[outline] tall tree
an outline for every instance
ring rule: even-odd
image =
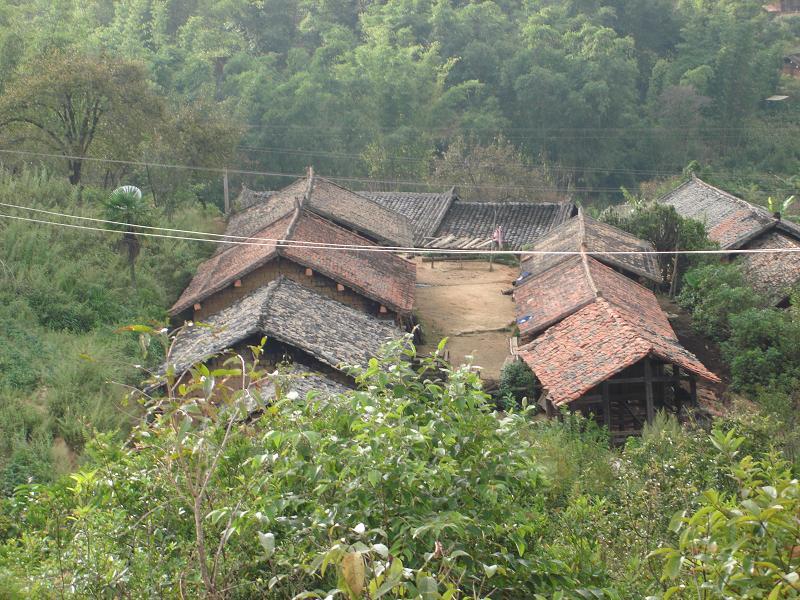
[[[119,151],[114,158],[130,153],[161,118],[162,104],[150,88],[146,72],[138,63],[106,56],[96,56],[69,50],[57,50],[23,65],[6,87],[0,99],[0,129],[16,140],[42,146],[64,157],[67,162],[70,183],[81,184],[84,164],[94,143],[102,136],[107,146]]]

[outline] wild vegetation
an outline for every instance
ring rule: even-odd
[[[796,45],[800,19],[772,19],[752,0],[610,0],[356,3],[273,0],[0,0],[0,486],[0,598],[329,598],[790,598],[798,595],[797,481],[799,458],[800,315],[795,301],[786,311],[770,307],[744,282],[738,265],[664,255],[662,268],[699,333],[721,348],[734,399],[723,418],[702,416],[683,426],[663,416],[622,448],[610,448],[605,430],[576,416],[540,421],[526,393],[532,375],[518,365],[505,371],[499,399],[484,394],[474,373],[432,357],[417,357],[407,341],[358,371],[360,389],[336,398],[282,396],[245,420],[236,369],[259,370],[249,355],[212,374],[197,365],[190,384],[153,406],[125,398],[162,359],[166,312],[212,244],[131,234],[133,224],[197,231],[219,231],[226,168],[232,196],[241,183],[266,188],[284,185],[311,163],[322,175],[353,179],[348,186],[443,190],[455,184],[468,200],[575,200],[600,208],[625,197],[635,206],[630,214],[609,212],[603,217],[666,250],[710,248],[702,225],[645,202],[690,170],[751,200],[776,206],[798,190],[800,146],[796,103],[766,103],[773,93],[800,93],[797,81],[779,76],[783,52]],[[111,194],[121,184],[137,185],[144,195]],[[71,227],[37,224],[30,219],[57,221]],[[137,322],[145,338],[124,329]]]
[[[783,54],[796,46],[798,20],[771,18],[756,0],[715,0],[710,2],[610,0],[533,1],[336,3],[325,0],[138,0],[122,3],[105,0],[4,0],[0,5],[0,133],[1,146],[65,156],[48,163],[66,171],[73,183],[139,179],[163,203],[194,196],[219,201],[219,173],[169,170],[81,160],[86,157],[298,174],[310,163],[326,175],[461,186],[464,193],[539,198],[570,191],[580,197],[619,197],[619,186],[679,173],[690,160],[705,165],[711,178],[755,199],[794,193],[799,152],[796,103],[765,103],[772,94],[797,92],[797,81],[779,77]],[[519,153],[532,173],[497,183],[511,156]],[[289,182],[285,177],[246,178],[253,185],[275,186]],[[453,178],[453,161],[471,154],[470,163]],[[498,140],[507,150],[471,152]],[[217,181],[214,194],[202,193],[209,176]],[[6,154],[6,162],[21,162],[34,157]],[[432,164],[450,148],[447,162]]]

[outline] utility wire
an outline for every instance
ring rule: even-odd
[[[725,249],[695,250],[639,251],[599,251],[585,252],[581,250],[571,251],[529,250],[490,250],[468,249],[414,248],[403,249],[402,253],[417,254],[455,254],[478,255],[557,256],[579,256],[584,255],[593,256],[628,255],[710,255],[765,254],[800,253],[800,247],[792,248]],[[85,230],[150,237],[249,246],[264,246],[288,248],[294,247],[327,250],[335,250],[359,252],[386,252],[395,253],[400,250],[391,247],[343,245],[331,246],[312,246],[298,245],[292,240],[283,240],[276,243],[242,242],[218,240],[203,238],[141,232],[131,232],[30,218],[0,213],[0,218]]]
[[[123,164],[144,167],[179,169],[185,170],[246,175],[279,177],[297,179],[306,177],[305,173],[293,173],[245,170],[221,167],[208,167],[116,159],[80,156],[6,149],[0,149],[0,154],[13,154],[17,155],[118,164]],[[572,187],[567,190],[555,187],[543,187],[512,185],[480,184],[461,183],[457,187],[467,189],[548,192],[564,193],[579,192],[599,192],[620,193],[620,189],[616,187]],[[335,182],[397,185],[429,188],[433,186],[451,187],[452,183],[431,181],[427,182],[404,180],[386,180],[352,177],[329,176],[324,178]],[[760,188],[764,192],[783,192],[785,188]]]

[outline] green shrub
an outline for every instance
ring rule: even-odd
[[[730,317],[747,309],[765,305],[763,299],[744,282],[739,266],[735,264],[713,264],[697,267],[687,272],[684,277],[682,290],[678,298],[679,304],[691,311],[693,324],[697,331],[715,340],[720,341],[727,339],[731,332]]]
[[[527,398],[530,404],[534,403],[536,399],[534,396],[535,390],[536,379],[531,370],[524,361],[518,360],[506,364],[502,369],[500,379],[498,394],[504,406],[509,405],[509,400],[513,405],[520,406],[523,398]]]

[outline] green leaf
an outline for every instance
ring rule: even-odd
[[[422,599],[423,600],[439,600],[441,596],[438,591],[438,584],[434,578],[429,576],[425,576],[417,578],[417,590]]]
[[[485,565],[484,563],[483,568],[484,572],[487,578],[491,579],[495,574],[497,571],[498,567],[496,564],[492,565]]]

